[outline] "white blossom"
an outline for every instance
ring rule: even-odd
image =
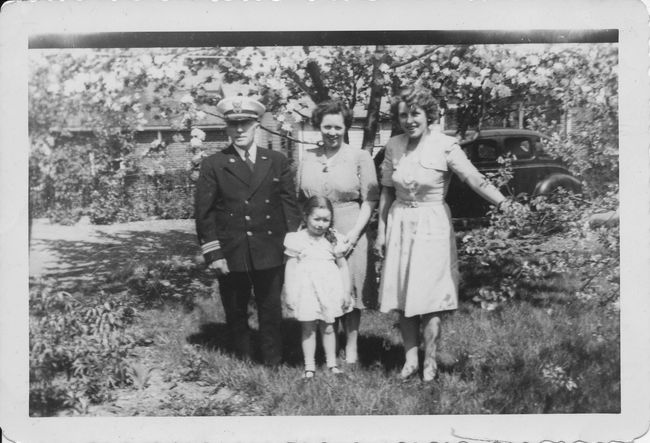
[[[528,55],[527,61],[530,65],[535,66],[536,66],[539,64],[540,60],[538,56],[533,54],[529,56]]]
[[[47,87],[47,92],[53,94],[60,92],[61,88],[59,84],[54,82],[51,82]]]
[[[202,141],[205,140],[206,135],[204,131],[198,128],[193,128],[190,134],[193,137],[195,137]]]
[[[147,72],[148,76],[152,78],[157,80],[162,79],[165,75],[164,71],[161,69],[157,67],[150,67]]]
[[[291,124],[287,123],[283,123],[281,127],[282,130],[287,132],[291,132],[292,128]]]
[[[512,68],[505,73],[505,76],[508,78],[512,78],[517,76],[518,75],[518,71],[516,69]]]
[[[112,73],[105,73],[102,77],[105,89],[109,91],[116,91],[122,89],[124,83],[118,79],[116,75]]]

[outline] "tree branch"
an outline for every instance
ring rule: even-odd
[[[395,63],[390,66],[391,69],[395,69],[400,68],[416,61],[433,53],[442,47],[440,46],[436,46],[438,47],[433,48],[422,53],[416,56],[414,56],[407,60],[403,62]]]
[[[280,133],[272,130],[261,125],[259,127],[264,130],[272,134],[277,135],[291,141],[302,144],[314,145],[318,145],[318,142],[309,142],[302,140],[294,138],[285,134]]]
[[[286,69],[284,72],[299,86],[301,90],[302,90],[315,102],[317,102],[317,97],[313,90],[292,70]]]
[[[383,95],[383,75],[378,67],[387,59],[387,54],[384,46],[376,46],[373,62],[372,78],[370,84],[370,96],[368,102],[366,122],[364,126],[362,148],[371,152],[374,145],[375,136],[377,132],[381,99]]]
[[[317,62],[312,60],[307,63],[305,70],[309,75],[311,79],[314,86],[314,94],[316,98],[315,102],[318,103],[325,100],[329,99],[329,89],[325,85],[322,78],[320,67]]]

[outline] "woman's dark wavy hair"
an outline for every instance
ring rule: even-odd
[[[302,211],[305,225],[308,217],[315,209],[327,209],[331,215],[331,220],[329,229],[326,232],[324,236],[332,245],[336,245],[337,241],[333,231],[334,215],[333,206],[331,202],[328,198],[322,196],[314,195],[307,199],[307,201],[303,204]]]
[[[432,123],[438,120],[440,115],[440,110],[438,102],[428,90],[420,86],[403,88],[399,93],[392,98],[391,103],[391,113],[393,120],[397,123],[399,122],[398,115],[398,110],[400,102],[404,102],[409,109],[414,106],[424,110],[428,122]]]
[[[351,111],[346,104],[339,100],[327,100],[318,104],[312,113],[311,120],[312,126],[319,128],[325,115],[332,114],[339,114],[343,117],[343,121],[347,131],[351,127],[353,116]]]

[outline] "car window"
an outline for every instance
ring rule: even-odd
[[[505,155],[511,155],[517,159],[525,159],[533,157],[532,141],[526,137],[513,137],[505,139]]]
[[[484,139],[486,140],[479,140],[475,142],[476,149],[475,149],[477,161],[495,161],[499,155],[497,147],[497,140]]]

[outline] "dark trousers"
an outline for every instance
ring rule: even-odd
[[[231,342],[236,353],[245,358],[251,358],[250,333],[248,323],[248,303],[252,288],[258,313],[259,332],[262,355],[265,364],[276,365],[280,363],[282,358],[282,348],[281,325],[282,318],[281,293],[284,277],[284,265],[264,270],[255,270],[247,272],[232,272],[225,276],[219,278],[220,295],[226,316],[226,320]]]

